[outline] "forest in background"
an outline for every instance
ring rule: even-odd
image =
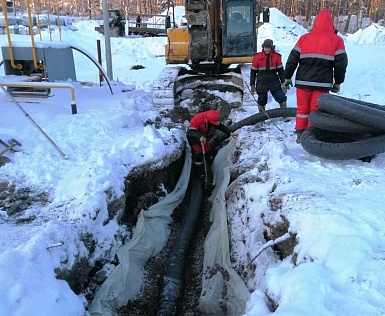
[[[281,12],[306,28],[311,29],[314,18],[320,10],[326,8],[332,13],[335,23],[335,27],[342,33],[353,33],[359,29],[367,27],[372,23],[378,23],[384,26],[385,8],[385,0],[272,0],[259,0],[260,10],[265,7],[276,8]],[[185,2],[184,0],[169,1],[165,0],[120,0],[122,7],[127,8],[126,12],[134,12],[150,14],[164,12],[170,6],[184,6]]]
[[[384,26],[385,0],[317,0],[272,0],[274,1],[261,0],[259,4],[263,7],[274,7],[281,11],[284,14],[304,26],[305,28],[310,29],[315,17],[319,11],[326,8],[331,12],[334,19],[336,28],[343,33],[352,33],[373,23],[378,23]]]
[[[385,0],[268,0],[257,0],[261,9],[267,7],[272,8],[276,8],[281,12],[306,28],[311,29],[314,18],[320,10],[326,8],[332,13],[336,27],[342,34],[352,33],[373,23],[378,23],[384,26],[385,4]],[[32,9],[36,13],[41,13],[48,10],[53,13],[60,12],[60,15],[65,15],[96,18],[100,18],[102,11],[102,0],[30,0],[29,3]],[[108,8],[121,9],[126,16],[134,14],[159,14],[165,11],[170,7],[175,6],[184,6],[186,0],[108,0]],[[7,0],[6,3],[22,10],[26,9],[27,0]]]

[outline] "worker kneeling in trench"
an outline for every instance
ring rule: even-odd
[[[210,180],[212,179],[211,170],[206,164],[208,161],[211,165],[213,158],[213,152],[209,142],[210,138],[214,136],[214,131],[218,130],[224,133],[229,137],[232,135],[230,129],[220,122],[220,113],[216,110],[210,110],[199,113],[192,117],[187,133],[187,139],[192,149],[193,167],[198,174],[203,177],[208,173]]]

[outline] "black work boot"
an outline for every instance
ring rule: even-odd
[[[301,143],[301,136],[304,130],[296,130],[295,132],[297,136],[296,141],[296,143]]]

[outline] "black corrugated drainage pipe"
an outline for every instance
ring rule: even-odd
[[[295,117],[297,108],[286,108],[284,109],[278,108],[274,109],[271,109],[264,112],[258,113],[244,119],[236,123],[229,127],[231,131],[234,131],[244,126],[257,124],[258,122],[262,122],[271,118],[286,117]]]
[[[374,155],[385,152],[385,107],[380,105],[342,97],[330,94],[323,94],[318,98],[317,103],[321,111],[312,112],[309,116],[309,120],[313,127],[304,131],[301,137],[301,144],[304,149],[311,154],[322,158],[338,160],[355,159],[359,159],[366,162],[370,162]]]
[[[258,123],[272,118],[287,117],[295,117],[297,108],[286,108],[284,109],[278,108],[274,109],[271,109],[264,112],[258,113],[244,119],[234,124],[229,127],[232,132],[233,132],[242,127],[250,125],[254,125]],[[219,136],[214,139],[210,144],[214,149],[216,147],[228,137],[225,133],[219,132]]]
[[[181,280],[184,266],[185,255],[190,243],[194,231],[201,206],[203,193],[202,182],[200,178],[192,172],[190,175],[190,181],[191,191],[189,203],[189,207],[182,222],[180,232],[172,249],[163,278],[164,283],[160,301],[160,305],[157,312],[156,316],[168,316],[177,315],[177,304],[180,297],[180,292],[182,284]]]

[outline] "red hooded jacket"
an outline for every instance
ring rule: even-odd
[[[230,129],[223,124],[219,123],[220,117],[220,113],[215,110],[208,110],[210,111],[202,112],[197,114],[192,118],[190,122],[190,126],[187,132],[187,138],[195,153],[198,153],[202,151],[202,147],[200,141],[200,137],[207,136],[209,132],[211,127],[212,127],[224,133],[229,137],[231,133]],[[208,141],[204,144],[206,152],[211,150],[211,149]]]
[[[340,84],[344,82],[348,60],[343,39],[334,33],[335,29],[333,23],[331,13],[327,10],[321,10],[315,20],[313,30],[306,34],[302,35],[291,52],[287,60],[284,73],[286,79],[291,79],[298,65],[295,82],[295,86],[299,88],[315,90],[332,90],[333,83]]]
[[[200,134],[205,135],[209,132],[209,122],[217,127],[219,123],[220,116],[219,112],[215,110],[208,110],[210,111],[202,112],[197,114],[191,119],[190,124],[190,129],[194,129],[200,133]]]

